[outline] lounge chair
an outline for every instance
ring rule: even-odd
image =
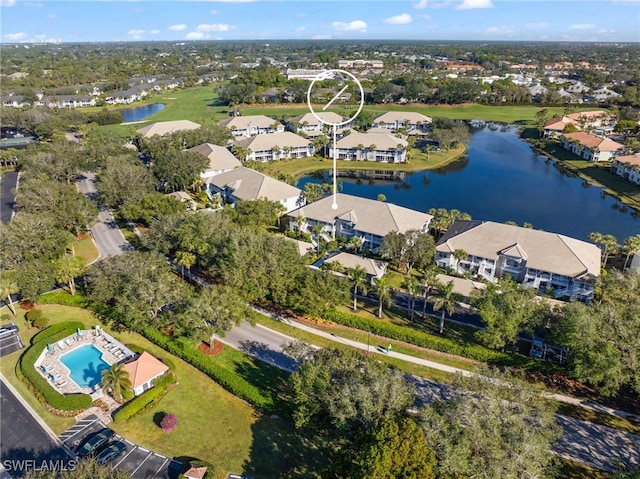
[[[66,385],[66,381],[65,380],[61,380],[63,381],[60,381],[56,383],[55,382],[56,387],[60,388],[61,387],[65,385]]]
[[[72,345],[71,341],[67,338],[63,341],[69,346],[73,346]]]
[[[56,382],[61,380],[61,378],[59,374],[53,374],[51,377],[51,382],[56,383]]]
[[[60,350],[63,350],[65,348],[65,344],[61,339],[57,344]]]

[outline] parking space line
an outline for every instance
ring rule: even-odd
[[[156,477],[159,473],[160,470],[163,469],[169,460],[167,457],[161,456],[157,454],[159,457],[164,457],[164,461],[160,467],[154,472],[154,477]]]
[[[82,427],[78,430],[64,439],[63,438],[63,443],[65,443],[78,434],[92,425],[97,421],[99,421],[99,418],[97,418],[89,421],[92,421]],[[69,429],[74,429],[74,428],[79,426],[81,422],[87,420],[85,420],[79,421],[76,425]],[[68,429],[65,433],[69,431]]]
[[[114,465],[114,469],[120,465],[131,453],[135,451],[136,448],[134,444],[134,448],[133,448],[123,457],[122,458],[118,463]],[[125,441],[128,442],[130,441]]]
[[[139,464],[133,472],[131,472],[131,476],[134,476],[135,474],[140,468],[147,460],[151,455],[151,453],[149,453]],[[143,449],[141,448],[139,447],[139,449]]]

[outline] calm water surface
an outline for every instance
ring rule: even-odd
[[[501,222],[514,221],[520,225],[528,221],[537,229],[560,233],[580,239],[587,239],[589,233],[595,231],[614,235],[621,243],[626,237],[640,233],[640,215],[633,216],[634,209],[623,210],[623,206],[614,199],[603,194],[602,189],[588,185],[580,178],[563,175],[550,161],[533,153],[528,143],[520,139],[516,127],[490,128],[486,127],[472,132],[467,156],[440,170],[400,174],[401,178],[385,180],[365,178],[342,177],[343,193],[375,199],[380,194],[384,194],[389,202],[424,212],[431,208],[457,209],[469,213],[473,218]],[[330,181],[329,171],[321,179],[308,176],[298,181],[298,187],[303,188],[306,182]]]
[[[162,104],[150,104],[152,105],[139,106],[120,110],[122,117],[124,123],[130,122],[139,121],[148,117],[164,109],[166,105]]]

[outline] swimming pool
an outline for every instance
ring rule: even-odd
[[[61,356],[60,360],[70,371],[70,377],[80,388],[90,388],[101,382],[101,372],[111,366],[102,359],[102,352],[97,348],[90,344],[85,344],[72,351]]]

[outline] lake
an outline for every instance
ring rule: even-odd
[[[158,103],[160,104],[154,104],[123,109],[119,110],[122,115],[123,122],[125,123],[139,121],[144,119],[164,109],[166,105]]]
[[[527,142],[521,140],[516,127],[506,126],[499,128],[487,127],[472,130],[471,139],[466,156],[439,170],[387,174],[383,172],[337,172],[343,185],[342,193],[375,199],[380,194],[384,194],[388,202],[424,212],[431,208],[457,209],[468,213],[475,219],[501,222],[514,221],[520,225],[527,222],[536,228],[585,240],[592,231],[614,235],[621,243],[625,238],[640,233],[640,215],[604,193],[601,188],[589,185],[580,178],[569,176],[544,157],[535,155]],[[302,189],[307,182],[331,181],[330,172],[300,178],[297,186]]]

